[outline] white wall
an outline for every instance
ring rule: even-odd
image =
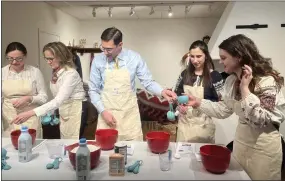
[[[107,20],[102,21],[98,20],[90,21],[82,21],[80,25],[81,26],[80,33],[80,38],[87,38],[87,43],[86,47],[91,46],[96,42],[100,42],[100,38],[101,34],[106,28],[114,26],[120,29],[123,33],[123,37],[124,47],[131,49],[140,53],[147,63],[147,64],[153,75],[153,78],[163,86],[172,87],[175,83],[181,70],[180,61],[182,57],[188,50],[191,43],[196,40],[201,38],[206,35],[211,35],[218,21],[216,18],[195,18],[191,19],[155,19],[149,20]],[[89,80],[89,73],[84,72],[83,78],[85,81]],[[84,55],[87,56],[88,62],[82,62],[83,67],[89,66],[89,59],[88,55]],[[137,86],[139,86],[139,82],[137,80]]]
[[[211,54],[213,58],[219,58],[218,45],[225,39],[235,34],[244,34],[249,37],[255,42],[259,49],[262,55],[269,58],[272,58],[273,64],[276,69],[280,71],[283,76],[285,75],[284,57],[283,53],[285,49],[285,28],[281,28],[281,23],[284,23],[285,13],[285,2],[233,2],[228,5],[221,18],[217,26],[209,43],[209,47]],[[227,119],[217,121],[217,125],[225,132],[227,136],[226,140],[231,140],[234,134],[237,123],[237,116],[234,115]],[[242,25],[257,24],[268,24],[268,28],[262,29],[253,30],[247,29],[236,29],[236,25]],[[285,136],[285,126],[283,123],[279,131]]]
[[[38,65],[39,54],[38,53],[38,28],[43,31],[55,34],[60,36],[60,40],[67,45],[70,40],[71,44],[73,39],[74,39],[78,42],[79,29],[80,25],[78,20],[62,12],[43,2],[22,2],[19,1],[15,2],[2,2],[2,36],[2,55],[4,56],[6,47],[10,42],[14,41],[18,41],[24,44],[28,51],[28,56],[27,63],[36,66]],[[2,66],[8,63],[2,60]]]

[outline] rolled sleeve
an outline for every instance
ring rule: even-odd
[[[153,80],[152,75],[149,70],[146,63],[139,54],[134,58],[136,58],[138,62],[137,71],[137,76],[141,83],[146,89],[147,90],[157,96],[161,96],[163,89],[158,83]]]
[[[104,107],[103,103],[101,99],[101,87],[102,79],[99,68],[96,65],[96,59],[95,57],[92,63],[90,74],[89,89],[89,96],[93,105],[94,105],[99,113],[99,114],[103,112],[105,108]]]

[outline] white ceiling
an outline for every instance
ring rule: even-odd
[[[201,18],[212,17],[219,18],[222,14],[228,2],[203,1],[199,2],[179,1],[166,1],[141,2],[137,1],[127,2],[126,1],[122,2],[116,1],[117,2],[103,1],[88,1],[47,1],[45,2],[64,12],[80,20],[109,19],[108,12],[110,5],[112,8],[112,19],[134,19],[165,18],[169,18],[168,15],[169,4],[172,7],[173,15],[171,18],[192,18],[196,17]],[[129,15],[132,5],[135,5],[135,14],[132,16]],[[96,10],[96,18],[93,17],[92,13],[93,7],[97,7]],[[189,5],[190,11],[185,15],[185,5]],[[153,5],[154,5],[155,14],[149,15],[149,14]]]

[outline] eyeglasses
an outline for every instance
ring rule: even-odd
[[[6,57],[6,60],[12,62],[15,60],[16,62],[20,62],[23,61],[24,57],[15,57],[17,58],[10,57]]]
[[[102,46],[101,44],[99,48],[101,49],[101,51],[105,52],[103,51],[107,51],[109,53],[113,51],[117,46],[114,48],[106,48],[102,47]]]
[[[51,61],[52,61],[56,58],[54,57],[44,57],[44,58],[46,62]]]

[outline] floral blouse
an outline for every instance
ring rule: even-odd
[[[199,108],[203,112],[212,117],[223,119],[228,117],[235,112],[239,117],[240,122],[251,126],[255,128],[260,128],[265,127],[270,123],[278,126],[284,121],[285,117],[285,100],[282,91],[278,91],[276,83],[272,76],[268,76],[262,77],[255,87],[254,92],[249,94],[246,98],[240,100],[236,100],[237,95],[239,87],[235,85],[237,79],[236,75],[230,75],[225,82],[224,88],[222,92],[222,101],[218,102],[212,102],[208,100],[203,99]]]

